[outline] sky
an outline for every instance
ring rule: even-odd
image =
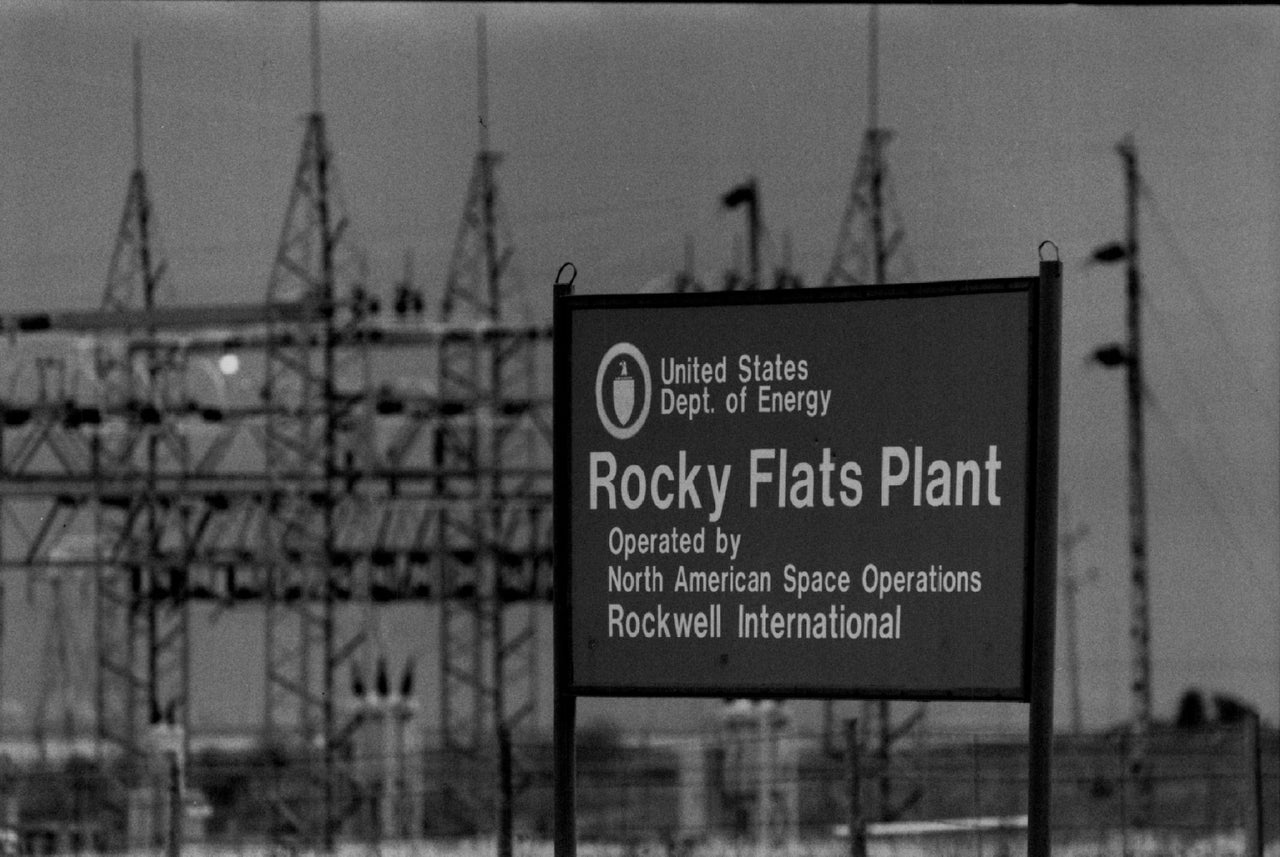
[[[1093,349],[1125,337],[1123,269],[1087,264],[1093,248],[1124,236],[1124,179],[1116,144],[1132,133],[1146,193],[1140,204],[1154,698],[1157,717],[1172,717],[1187,687],[1239,696],[1280,722],[1280,107],[1280,11],[1264,7],[888,6],[880,10],[879,123],[894,133],[886,156],[913,280],[1034,275],[1040,241],[1053,240],[1064,264],[1061,448],[1062,528],[1088,527],[1066,566],[1077,573],[1085,726],[1117,724],[1131,713],[1124,375],[1091,363]],[[789,258],[808,284],[820,282],[834,251],[868,113],[868,7],[835,5],[348,4],[322,3],[322,103],[354,241],[366,250],[372,280],[387,294],[411,251],[415,278],[437,304],[477,148],[476,15],[487,14],[490,142],[505,155],[498,174],[504,221],[515,241],[521,313],[547,320],[556,269],[574,262],[579,293],[665,289],[690,250],[698,277],[716,283],[742,241],[742,212],[722,210],[719,196],[752,175],[759,181],[767,267]],[[98,305],[133,158],[131,43],[142,41],[145,163],[173,303],[262,300],[312,97],[306,3],[109,2],[89,4],[9,0],[0,14],[0,275],[7,312]],[[252,641],[262,617],[249,611],[200,622],[197,639],[195,721],[216,726],[255,720],[260,680],[225,671]],[[22,586],[10,586],[2,663],[15,702],[37,682],[41,632]],[[592,700],[583,711],[650,729],[709,715],[710,701],[619,706]],[[937,705],[942,725],[1025,723],[1025,706]],[[388,618],[389,645],[430,657],[423,613]],[[1070,702],[1060,613],[1056,719],[1065,724]]]

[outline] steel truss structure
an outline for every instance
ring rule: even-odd
[[[914,273],[904,245],[905,228],[895,200],[885,153],[893,133],[880,125],[878,113],[879,50],[878,8],[872,5],[869,17],[868,118],[847,202],[837,236],[836,247],[822,286],[876,285],[909,281]],[[908,782],[909,788],[903,789],[903,781],[916,778],[893,773],[894,745],[911,735],[925,718],[927,710],[925,703],[915,703],[907,716],[895,719],[889,700],[876,700],[863,703],[862,727],[872,739],[861,744],[872,748],[870,771],[875,787],[872,817],[882,821],[893,821],[922,797],[920,784]],[[832,704],[825,704],[824,725],[828,749],[836,746]]]
[[[536,714],[538,681],[537,603],[551,592],[539,578],[539,569],[550,563],[551,531],[550,506],[520,500],[534,495],[549,500],[550,414],[536,398],[536,378],[549,372],[549,352],[538,353],[533,340],[514,338],[490,345],[459,339],[444,343],[438,353],[438,390],[445,399],[476,404],[436,423],[433,462],[441,474],[439,495],[467,501],[443,506],[439,520],[445,587],[459,596],[441,602],[441,738],[445,756],[444,809],[460,832],[479,833],[487,819],[496,819],[499,857],[511,854],[514,801],[529,783],[529,766],[515,748]],[[495,172],[502,156],[490,148],[487,100],[487,50],[484,17],[477,20],[479,144],[442,299],[441,318],[447,323],[502,325],[518,309],[519,285],[510,266],[515,248],[505,224]]]
[[[492,153],[484,141],[478,156],[437,322],[411,312],[387,313],[360,274],[336,186],[323,112],[309,117],[264,304],[176,306],[158,300],[164,269],[154,245],[154,218],[140,155],[132,173],[101,309],[0,317],[15,371],[0,407],[0,566],[13,572],[89,570],[96,579],[97,729],[101,754],[118,781],[117,833],[126,830],[126,796],[144,777],[155,725],[172,724],[189,736],[192,604],[261,605],[265,614],[264,737],[281,765],[271,799],[274,843],[283,850],[332,852],[339,839],[372,840],[366,792],[356,774],[352,737],[361,723],[346,678],[372,661],[369,624],[378,604],[418,602],[440,611],[440,734],[460,762],[446,795],[461,827],[480,830],[495,816],[510,829],[512,802],[523,780],[512,740],[533,721],[537,681],[536,616],[551,594],[550,391],[537,387],[550,361],[551,325],[511,322],[510,241],[501,227]],[[491,766],[483,795],[463,785],[468,766]],[[236,376],[217,370],[216,359],[232,354],[243,365]],[[396,381],[406,363],[434,386]]]

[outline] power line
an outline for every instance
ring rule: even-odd
[[[1183,389],[1190,391],[1192,401],[1196,408],[1202,424],[1211,435],[1213,442],[1212,447],[1220,452],[1221,459],[1229,473],[1231,486],[1242,485],[1246,482],[1231,457],[1226,451],[1229,447],[1222,435],[1218,432],[1216,422],[1211,416],[1205,402],[1197,395],[1196,386],[1189,381],[1188,375],[1181,371],[1182,365],[1177,356],[1179,351],[1172,342],[1172,336],[1164,325],[1164,319],[1159,309],[1143,295],[1143,304],[1149,311],[1159,333],[1170,348],[1171,365],[1181,382]],[[1248,509],[1251,517],[1254,513],[1254,505],[1248,498],[1237,495],[1243,506]],[[1259,529],[1266,529],[1266,525],[1261,525]]]
[[[1192,261],[1179,242],[1171,224],[1161,209],[1149,184],[1140,178],[1140,191],[1143,198],[1149,203],[1148,210],[1167,242],[1175,263],[1187,281],[1189,293],[1201,310],[1225,352],[1237,364],[1244,375],[1244,381],[1251,393],[1257,393],[1261,386],[1251,370],[1248,361],[1235,345],[1227,329],[1226,322],[1218,308],[1207,299],[1202,281]],[[1277,420],[1277,414],[1274,408],[1268,406],[1267,415],[1273,422]]]
[[[1204,493],[1217,520],[1226,530],[1224,534],[1236,553],[1248,567],[1260,589],[1267,589],[1261,571],[1240,546],[1245,543],[1238,533],[1223,509],[1217,493],[1213,490],[1188,449],[1182,437],[1172,419],[1149,386],[1144,386],[1144,395],[1147,402],[1151,407],[1151,412],[1161,419],[1163,423],[1169,430],[1175,443],[1188,466],[1194,480]],[[1269,597],[1274,598],[1275,592],[1270,592]]]

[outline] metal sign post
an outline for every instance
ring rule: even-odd
[[[1031,702],[1031,855],[1047,856],[1056,544],[1057,436],[1061,264],[1043,261],[1038,277],[851,288],[671,295],[572,295],[570,282],[557,282],[555,306],[556,750],[556,855],[574,854],[573,731],[576,698],[581,695],[942,699]]]
[[[568,630],[570,623],[571,579],[561,572],[560,558],[570,543],[571,528],[560,497],[570,478],[570,450],[568,433],[556,428],[553,439],[554,549],[557,555],[553,597],[554,625],[553,648],[554,674],[553,707],[554,857],[574,857],[576,850],[575,762],[576,698],[572,691],[572,644]],[[553,426],[567,426],[571,413],[570,393],[565,387],[571,365],[572,345],[568,303],[573,291],[576,268],[567,262],[559,271],[554,287]]]
[[[1033,529],[1036,584],[1033,590],[1033,630],[1030,647],[1031,665],[1029,728],[1028,819],[1028,857],[1051,857],[1051,773],[1054,701],[1054,663],[1057,577],[1056,573],[1058,524],[1057,520],[1062,277],[1060,260],[1041,261],[1037,308],[1038,352],[1036,394],[1037,425],[1036,460],[1041,481]]]

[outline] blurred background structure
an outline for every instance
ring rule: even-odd
[[[0,399],[0,849],[34,853],[206,848],[334,852],[489,839],[501,857],[549,838],[551,517],[549,284],[559,261],[574,260],[590,291],[791,288],[1026,274],[1040,239],[1054,238],[1068,264],[1064,349],[1063,462],[1062,603],[1055,840],[1093,853],[1255,853],[1280,847],[1280,473],[1276,89],[1280,17],[1264,10],[1158,17],[1140,10],[1021,10],[495,7],[187,3],[14,4],[0,11],[4,166],[0,266],[11,303],[0,309],[4,383]],[[612,848],[845,849],[852,819],[866,822],[869,848],[1015,853],[1025,838],[1025,713],[936,704],[589,701],[580,738],[580,837]],[[281,130],[301,108],[301,144],[290,172],[275,156],[298,142]],[[696,264],[699,243],[725,262],[709,277]],[[1101,371],[1126,369],[1126,393]]]

